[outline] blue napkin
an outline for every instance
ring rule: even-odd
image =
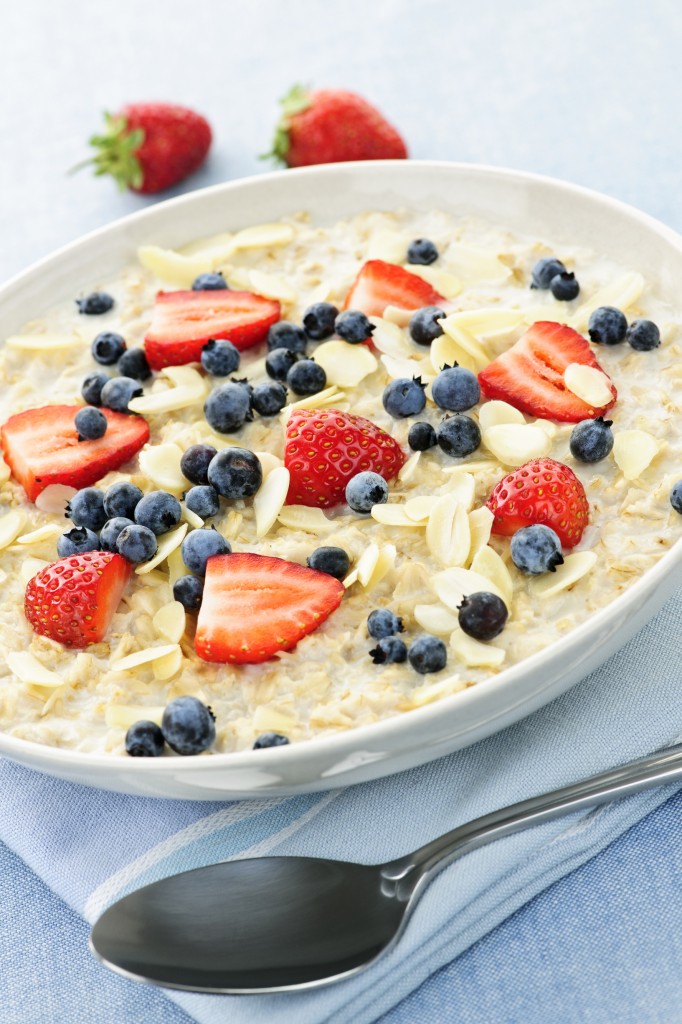
[[[4,797],[0,813],[0,838],[77,911],[91,921],[119,896],[154,879],[220,859],[271,853],[343,857],[368,862],[392,858],[463,822],[495,808],[572,781],[675,742],[682,731],[682,707],[679,700],[682,594],[678,594],[644,630],[599,670],[545,709],[490,739],[419,769],[358,787],[289,799],[207,804],[150,800],[90,790],[42,776],[6,761],[0,762],[0,782]],[[398,947],[358,977],[311,993],[241,998],[167,993],[189,1014],[202,1024],[274,1021],[300,1024],[373,1022],[540,891],[593,856],[672,794],[665,786],[587,813],[575,814],[487,846],[442,872],[426,891]]]

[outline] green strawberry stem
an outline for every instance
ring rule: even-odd
[[[143,129],[128,130],[127,118],[120,115],[112,115],[105,112],[105,129],[102,134],[93,136],[89,139],[89,143],[96,151],[95,155],[71,168],[70,173],[74,173],[87,166],[93,166],[95,176],[110,174],[116,181],[121,191],[127,188],[139,188],[143,185],[144,174],[141,164],[136,155],[145,138]]]
[[[258,159],[273,159],[280,165],[287,165],[286,157],[290,147],[289,128],[291,118],[296,114],[308,108],[311,104],[309,87],[295,84],[290,90],[280,101],[282,112],[274,134],[272,149],[267,153],[262,154]]]

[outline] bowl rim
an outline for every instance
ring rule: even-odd
[[[225,769],[243,770],[255,768],[284,769],[296,761],[323,755],[326,762],[336,755],[337,760],[381,745],[383,739],[390,740],[413,733],[427,735],[429,723],[458,708],[467,707],[513,686],[520,677],[560,662],[562,653],[576,643],[576,639],[596,636],[606,624],[621,617],[647,593],[652,591],[668,576],[676,562],[682,564],[682,535],[650,569],[585,622],[542,649],[483,681],[421,707],[372,723],[278,747],[219,753],[191,757],[129,758],[108,753],[88,752],[52,746],[0,732],[0,754],[24,762],[29,753],[43,769],[60,766],[81,769],[115,768],[117,778],[143,773],[144,777],[174,775],[181,764],[183,774],[212,773]],[[0,286],[0,303],[14,290],[59,261],[109,235],[124,233],[128,227],[162,215],[172,217],[175,211],[207,197],[233,193],[247,185],[265,188],[291,176],[321,178],[354,173],[375,174],[389,170],[446,171],[551,188],[577,198],[596,202],[638,223],[682,252],[682,236],[663,222],[627,203],[590,188],[547,175],[504,167],[471,163],[413,159],[408,160],[358,161],[278,170],[208,186],[147,206],[96,228],[43,256]],[[509,703],[487,717],[487,722],[509,715]],[[517,704],[529,703],[533,695],[524,695]],[[330,772],[328,785],[335,786],[334,777]]]

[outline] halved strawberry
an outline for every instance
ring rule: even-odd
[[[100,641],[104,638],[132,571],[130,563],[119,554],[102,551],[88,552],[63,558],[42,569],[27,585],[25,593],[25,615],[34,631],[70,647],[81,648]]]
[[[160,292],[157,296],[151,324],[143,342],[149,366],[156,371],[168,366],[200,361],[202,347],[211,339],[229,339],[238,349],[243,350],[259,343],[266,337],[269,327],[280,319],[280,303],[252,293],[225,289],[221,290]]]
[[[541,458],[522,465],[500,480],[485,503],[494,516],[492,533],[503,536],[511,536],[520,528],[539,523],[548,526],[556,532],[564,548],[571,548],[579,542],[589,521],[589,505],[583,485],[570,468],[556,460]]]
[[[369,316],[383,316],[386,307],[390,305],[409,310],[413,310],[432,305],[441,306],[448,301],[422,278],[404,269],[398,265],[379,260],[369,260],[362,266],[344,301],[343,309],[357,309]]]
[[[5,460],[10,467],[14,477],[24,488],[29,499],[33,501],[50,484],[62,484],[79,489],[95,483],[109,472],[118,468],[134,456],[149,439],[149,426],[142,417],[101,409],[107,419],[107,431],[100,439],[80,442],[73,418],[82,406],[56,405],[27,410],[11,417],[0,430],[0,442]]]
[[[208,558],[204,589],[195,638],[195,649],[200,658],[209,662],[252,664],[266,661],[281,651],[291,650],[302,638],[315,630],[340,604],[344,591],[343,583],[328,574],[275,557],[249,553],[226,554]]]
[[[617,397],[615,385],[610,382],[613,399],[605,407],[592,407],[566,388],[562,374],[570,363],[578,363],[598,369],[608,377],[597,361],[585,339],[569,326],[553,322],[539,321],[532,325],[513,346],[480,371],[478,378],[483,392],[488,398],[504,400],[521,411],[534,416],[567,422],[577,422],[602,415],[613,405]]]
[[[287,421],[284,462],[290,473],[290,485],[285,503],[324,508],[345,502],[345,488],[352,477],[363,471],[372,471],[389,480],[396,476],[405,461],[405,455],[399,444],[387,433],[366,418],[335,410],[296,410]]]

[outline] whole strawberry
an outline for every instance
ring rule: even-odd
[[[572,548],[579,542],[589,522],[589,505],[583,485],[569,467],[555,460],[540,457],[515,469],[498,482],[485,504],[494,516],[492,531],[496,535],[511,536],[518,530],[533,524],[541,524],[549,527],[557,534],[564,548]]]
[[[276,131],[271,155],[290,167],[347,161],[379,159],[405,159],[408,155],[405,142],[395,128],[387,122],[377,109],[357,94],[348,91],[331,89],[311,91],[296,84],[282,101],[282,116]]]
[[[105,113],[105,132],[89,139],[97,154],[85,164],[93,166],[95,175],[111,174],[122,190],[127,188],[135,192],[148,194],[160,192],[181,181],[199,168],[206,158],[212,139],[211,128],[204,117],[185,107],[171,104],[150,102],[127,105],[114,115]]]

